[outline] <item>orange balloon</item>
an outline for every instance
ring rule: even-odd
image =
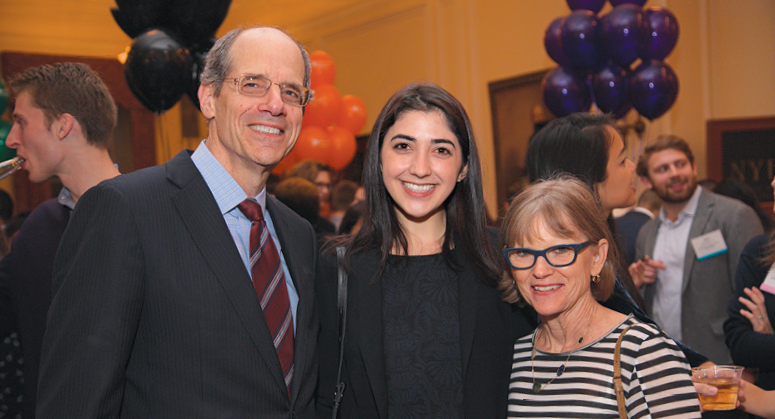
[[[299,160],[310,159],[314,159],[322,161],[330,153],[331,145],[331,140],[329,134],[326,129],[316,126],[309,126],[301,130],[298,139],[292,152],[293,156]]]
[[[342,97],[342,109],[337,120],[336,125],[346,129],[352,133],[355,134],[359,133],[365,124],[367,119],[367,111],[365,103],[359,98],[353,95],[346,95]]]
[[[337,171],[342,169],[349,165],[356,153],[357,149],[357,142],[353,133],[346,129],[341,127],[330,127],[327,129],[331,142],[330,151],[325,160],[327,164]]]
[[[338,90],[333,86],[329,84],[321,85],[314,89],[313,99],[306,105],[303,123],[305,127],[310,126],[327,127],[335,123],[342,109],[342,99]]]
[[[333,84],[336,76],[336,68],[333,59],[325,51],[315,51],[310,54],[311,70],[311,86],[313,89],[320,85],[329,84]]]

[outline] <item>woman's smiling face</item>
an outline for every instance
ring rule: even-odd
[[[607,248],[604,239],[599,243],[594,243],[579,251],[575,261],[570,265],[562,267],[554,267],[543,257],[537,257],[534,264],[531,268],[522,270],[512,269],[512,274],[519,293],[526,302],[533,307],[542,318],[551,317],[561,314],[576,306],[579,301],[586,298],[592,298],[590,280],[593,275],[599,274],[605,260]],[[589,239],[579,234],[575,234],[570,237],[562,237],[550,229],[544,221],[540,219],[534,220],[538,224],[534,234],[527,238],[524,243],[512,243],[512,247],[527,248],[537,250],[543,250],[557,245],[584,243]]]
[[[385,134],[380,154],[383,180],[387,191],[393,200],[398,218],[403,222],[407,220],[418,222],[445,214],[444,203],[451,194],[457,183],[465,177],[468,167],[463,165],[463,153],[458,139],[451,129],[445,116],[440,111],[407,111],[399,116]]]

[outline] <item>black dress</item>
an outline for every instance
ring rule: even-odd
[[[388,417],[394,419],[449,418],[461,418],[463,393],[460,336],[458,280],[457,274],[445,264],[440,254],[423,256],[391,256],[382,276],[383,296],[383,341],[385,356],[388,396]]]

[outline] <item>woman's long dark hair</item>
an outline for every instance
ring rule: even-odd
[[[408,254],[408,244],[406,235],[396,216],[394,202],[384,185],[381,163],[381,150],[385,134],[402,114],[412,111],[429,112],[441,112],[461,145],[463,165],[468,164],[466,177],[457,184],[444,204],[446,212],[446,230],[442,247],[442,256],[446,263],[454,269],[460,269],[451,256],[451,248],[456,247],[461,250],[481,280],[490,285],[495,286],[500,275],[500,270],[493,244],[488,239],[479,158],[468,115],[459,101],[441,87],[431,84],[411,84],[401,89],[391,97],[378,116],[372,130],[366,149],[362,182],[365,189],[367,206],[364,225],[358,233],[346,240],[347,248],[345,261],[348,267],[350,258],[354,253],[378,249],[382,255],[377,275],[384,269],[390,251],[398,247]]]
[[[531,182],[542,179],[550,179],[562,173],[566,173],[586,183],[600,205],[600,199],[597,195],[596,185],[607,179],[607,165],[609,157],[609,149],[613,139],[609,133],[608,127],[614,128],[613,119],[608,115],[595,115],[587,113],[577,113],[551,121],[530,140],[526,156],[526,169]],[[613,246],[617,246],[616,271],[621,283],[633,299],[641,308],[645,308],[645,303],[639,291],[633,282],[621,252],[618,241],[614,241]],[[612,214],[606,220],[613,236],[617,238],[618,234]]]

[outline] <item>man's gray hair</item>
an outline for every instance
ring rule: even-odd
[[[231,70],[231,48],[235,40],[243,31],[260,28],[271,28],[264,26],[253,26],[251,27],[240,27],[233,29],[217,40],[209,52],[205,61],[205,66],[200,78],[201,84],[213,84],[215,87],[215,97],[219,96],[224,80]],[[303,86],[309,88],[310,84],[311,64],[308,53],[302,44],[286,31],[278,28],[272,28],[278,30],[283,33],[296,43],[301,53],[304,63],[305,72]]]

